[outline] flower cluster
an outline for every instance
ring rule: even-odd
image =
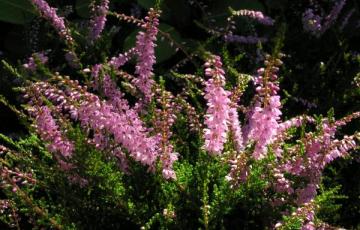
[[[109,9],[109,0],[102,0],[100,4],[94,7],[93,12],[94,14],[91,20],[90,24],[91,24],[90,28],[90,32],[89,36],[92,41],[97,39],[99,38],[101,33],[105,26],[106,20],[106,16]]]
[[[273,138],[277,135],[277,131],[279,126],[278,122],[280,119],[281,112],[279,108],[281,105],[279,96],[271,96],[268,105],[264,107],[260,106],[260,104],[256,104],[253,111],[251,118],[250,116],[249,124],[250,130],[249,134],[247,138],[256,141],[255,148],[252,156],[256,159],[260,159],[264,157],[267,151],[266,150],[267,145],[271,143],[275,139]]]
[[[233,153],[233,157],[230,161],[229,159],[230,170],[227,176],[225,177],[228,182],[229,180],[230,185],[232,188],[236,188],[240,186],[242,184],[241,183],[245,182],[248,176],[249,172],[249,167],[247,166],[247,162],[248,160],[245,154],[239,154],[236,152]]]
[[[337,130],[354,119],[360,117],[360,111],[339,120],[319,117],[315,119],[305,115],[282,121],[280,90],[277,76],[283,54],[278,54],[282,38],[274,50],[274,56],[266,55],[261,52],[269,47],[259,45],[250,54],[244,51],[243,47],[223,46],[224,66],[220,57],[203,52],[187,53],[187,49],[182,49],[186,57],[162,76],[154,77],[155,49],[158,32],[171,41],[171,36],[159,30],[159,11],[151,9],[144,20],[109,11],[109,0],[90,1],[94,4],[88,33],[74,38],[88,38],[91,42],[77,41],[65,48],[65,58],[70,66],[40,66],[44,76],[37,78],[36,66],[49,61],[44,53],[35,53],[24,66],[30,73],[30,78],[23,81],[29,119],[22,119],[35,124],[28,129],[38,133],[41,142],[33,135],[19,141],[0,134],[0,188],[4,188],[5,198],[19,203],[22,211],[26,202],[38,216],[50,219],[53,214],[65,227],[58,227],[56,222],[51,223],[55,229],[66,229],[69,225],[82,229],[79,213],[90,211],[96,215],[110,211],[100,223],[106,223],[119,215],[135,225],[150,228],[154,226],[165,229],[177,225],[182,229],[191,229],[195,224],[208,230],[210,222],[216,228],[226,228],[228,220],[224,221],[224,210],[231,216],[239,211],[237,205],[242,204],[241,212],[251,213],[250,217],[264,217],[270,209],[262,207],[273,207],[271,215],[264,222],[264,228],[287,229],[302,224],[302,229],[316,229],[320,226],[315,218],[318,190],[321,186],[321,176],[326,166],[338,158],[348,156],[351,151],[357,148],[360,134],[342,135]],[[105,28],[107,14],[141,27],[134,47],[114,57],[109,57],[107,52],[114,49],[108,46],[101,50],[101,56],[95,57],[103,44],[95,42]],[[327,17],[318,16],[316,10],[309,9],[302,15],[308,31],[325,31],[331,26],[346,1],[339,1]],[[235,24],[231,21],[227,28],[210,28],[216,37],[225,36],[226,41],[252,44],[265,42],[268,38],[258,37],[253,30],[250,36],[234,35]],[[63,19],[43,0],[32,0],[43,16],[51,22],[63,38],[72,41]],[[261,12],[249,10],[233,11],[230,19],[241,16],[267,26],[273,25],[275,21]],[[204,78],[182,73],[190,66],[196,67],[203,57],[207,57]],[[263,61],[266,66],[257,70],[254,77],[239,72],[235,65],[250,63],[245,67],[254,71],[253,65]],[[49,165],[43,146],[53,155],[61,170],[48,170]],[[0,200],[0,210],[10,211],[12,203]],[[293,97],[293,101],[302,103],[309,108],[317,106],[302,99]],[[44,192],[61,201],[63,205],[46,200],[47,196],[41,196]],[[251,78],[255,86],[246,92],[245,101],[241,98]],[[191,215],[201,220],[201,226],[193,221],[181,221]],[[133,56],[137,59],[134,72],[125,72],[135,66],[127,64]],[[283,221],[273,226],[281,214],[292,214]],[[54,184],[62,180],[64,174],[75,187],[64,183]],[[9,106],[11,110],[25,118],[21,110]],[[5,146],[11,146],[19,151],[13,153],[3,146],[3,141]],[[9,71],[19,75],[14,67],[5,65]],[[240,49],[244,53],[235,57],[230,56]],[[25,184],[37,184],[29,189],[22,189]],[[243,62],[239,60],[250,56],[255,59]],[[59,72],[68,72],[71,77],[61,76]],[[34,163],[34,170],[29,170],[28,163]],[[38,197],[43,200],[32,202],[32,197]],[[255,89],[255,95],[252,99],[248,98]],[[61,216],[70,210],[73,214]],[[94,65],[93,59],[102,62]],[[112,37],[104,36],[104,42]],[[110,223],[115,228],[119,223]],[[137,10],[139,6],[129,4]],[[204,27],[211,26],[210,20]],[[212,46],[213,39],[207,40]],[[51,63],[59,64],[60,59]],[[246,199],[255,195],[256,199]],[[152,173],[144,175],[145,170]],[[229,75],[225,77],[225,68]]]
[[[235,106],[232,106],[229,110],[229,114],[228,112],[229,118],[229,123],[230,129],[235,145],[236,150],[239,152],[244,149],[243,137],[240,123],[238,114],[237,109]]]
[[[122,54],[120,54],[116,57],[112,57],[108,64],[114,68],[114,69],[118,69],[131,59],[132,57],[135,53],[135,48],[133,48],[128,51]]]
[[[156,146],[157,142],[156,138],[150,139],[145,139],[147,138],[140,133],[146,133],[148,131],[135,110],[129,106],[128,101],[124,99],[124,95],[117,87],[114,81],[110,77],[109,75],[104,75],[101,80],[99,70],[101,65],[95,65],[92,72],[94,78],[95,88],[102,91],[107,98],[106,104],[112,107],[112,112],[122,115],[126,119],[125,126],[127,122],[128,127],[127,129],[133,129],[132,133],[135,135],[134,138],[129,139],[135,141],[134,143],[125,144],[124,146],[136,146],[135,142],[141,144],[141,141],[144,140],[143,146],[149,145],[149,143],[153,143],[153,150],[146,153],[149,155],[153,154],[150,160],[143,160],[134,155],[136,159],[150,166],[154,163],[156,156]],[[104,138],[100,131],[96,134],[100,135],[96,144],[99,146],[101,146],[105,137]],[[124,161],[123,154],[119,152],[119,154],[115,154]],[[126,143],[130,140],[124,139]],[[126,130],[123,131],[126,132]]]
[[[311,202],[306,203],[302,206],[298,208],[297,208],[295,212],[291,213],[291,218],[296,218],[301,220],[302,225],[301,230],[306,230],[323,229],[321,228],[316,228],[314,221],[313,223],[315,216],[315,210],[316,206],[313,201],[309,201]],[[275,229],[285,229],[283,223],[279,222],[275,225]]]
[[[12,192],[16,193],[18,190],[20,188],[27,185],[34,185],[38,182],[37,181],[34,177],[32,172],[23,172],[17,167],[11,168],[9,163],[1,158],[0,159],[0,178],[2,179],[0,182],[0,188],[4,189],[7,188],[11,189]],[[0,145],[0,155],[5,153],[9,153],[18,155],[18,153],[13,151],[9,149],[4,146]],[[9,206],[5,205],[8,203],[4,200],[0,200],[0,214],[4,213],[2,212]]]
[[[159,13],[151,9],[144,21],[132,17],[131,21],[141,25],[143,30],[137,35],[135,47],[105,63],[98,64],[83,70],[83,74],[91,73],[92,78],[86,78],[84,82],[91,87],[90,91],[79,82],[61,77],[57,74],[47,81],[34,83],[29,87],[30,103],[30,111],[35,118],[36,127],[40,137],[58,161],[63,171],[73,172],[78,158],[72,157],[75,149],[74,144],[66,138],[67,131],[63,126],[57,125],[63,122],[67,125],[76,124],[77,130],[82,130],[85,144],[89,144],[99,152],[106,154],[106,160],[111,157],[116,159],[120,169],[127,174],[136,173],[137,167],[132,167],[136,161],[151,171],[160,172],[165,180],[174,180],[183,176],[182,172],[176,174],[177,163],[182,171],[181,161],[174,164],[180,157],[181,146],[175,144],[185,143],[190,136],[183,137],[176,132],[189,122],[196,131],[203,130],[204,148],[210,155],[224,155],[216,161],[230,171],[225,178],[233,189],[237,189],[245,182],[252,183],[254,171],[265,162],[266,166],[261,179],[267,180],[264,192],[274,194],[269,204],[281,208],[292,206],[300,207],[294,215],[303,218],[303,229],[314,229],[312,204],[319,188],[321,175],[324,167],[338,157],[342,157],[357,146],[356,141],[359,135],[345,136],[341,139],[336,139],[335,130],[359,114],[335,122],[325,119],[317,123],[312,119],[304,116],[281,122],[279,87],[277,74],[282,61],[274,57],[266,56],[265,67],[258,70],[254,80],[256,95],[249,107],[242,106],[238,103],[242,90],[226,90],[225,73],[219,56],[211,56],[205,64],[206,82],[195,81],[193,74],[182,77],[199,92],[196,96],[203,95],[206,102],[206,111],[203,124],[200,123],[202,107],[193,107],[193,101],[189,100],[193,95],[185,90],[175,95],[165,90],[169,86],[161,80],[159,85],[152,78],[155,61],[155,44],[159,23]],[[105,25],[109,1],[103,0],[94,10],[94,15],[91,20],[92,26],[89,35],[92,41],[98,39]],[[341,11],[340,3],[324,20],[310,9],[304,15],[304,20],[315,22],[308,29],[321,31],[332,23],[330,19]],[[259,12],[246,10],[235,11],[232,16],[246,16],[265,25],[273,25],[275,21]],[[267,39],[254,36],[240,36],[227,32],[224,40],[231,42],[254,43],[265,42]],[[304,133],[302,138],[294,143],[291,132],[306,123],[318,124],[316,131]],[[138,57],[134,76],[119,69],[134,56]],[[67,176],[72,181],[83,186],[90,182],[76,174]],[[67,60],[75,65],[80,63],[72,49],[67,55]],[[245,125],[242,129],[239,116],[239,110],[246,114]],[[25,67],[31,70],[36,69],[35,57]],[[16,178],[20,175],[17,171],[5,169],[8,174]],[[145,100],[149,114],[139,110]],[[201,135],[197,143],[190,148],[202,148]],[[276,153],[264,161],[253,161],[265,158],[270,153]],[[47,62],[46,57],[38,55],[41,62]],[[237,78],[237,87],[241,87],[242,80]],[[198,90],[199,85],[205,85],[204,91]],[[126,100],[130,93],[134,100]],[[192,132],[191,135],[199,137],[198,132]],[[166,211],[164,216],[175,216]],[[185,153],[180,159],[187,160]],[[14,183],[23,183],[21,178]],[[115,76],[122,77],[115,80]]]
[[[63,159],[69,158],[72,155],[74,148],[73,144],[63,136],[59,128],[51,114],[51,110],[46,106],[42,106],[35,111],[36,115],[36,127],[39,134],[43,141],[48,142],[47,147],[49,151],[55,154],[60,154],[60,156],[54,155],[60,162]]]
[[[283,147],[287,151],[285,156],[279,155],[275,168],[272,170],[276,179],[273,185],[274,189],[279,193],[280,198],[275,199],[275,203],[280,203],[289,202],[289,196],[294,198],[293,202],[300,207],[309,203],[313,202],[317,194],[317,190],[321,181],[322,172],[327,164],[331,163],[334,159],[345,156],[352,150],[356,148],[356,139],[360,140],[359,132],[349,136],[345,135],[341,140],[335,138],[336,130],[341,126],[360,116],[360,113],[354,113],[346,117],[337,121],[331,122],[327,119],[323,119],[321,123],[317,126],[317,132],[308,132],[299,144]],[[308,118],[298,119],[286,121],[280,125],[280,138],[282,143],[285,143],[286,138],[283,132],[291,127],[298,127],[304,124],[304,120],[314,124],[314,119]],[[294,176],[303,180],[303,183],[297,184],[290,180],[291,179],[284,174]],[[310,221],[309,223],[302,225],[305,227],[311,225]],[[277,143],[273,147],[278,149]],[[303,151],[305,152],[301,154],[298,153]],[[288,139],[293,136],[290,135]]]
[[[48,58],[44,52],[33,53],[32,57],[29,58],[27,63],[23,64],[23,66],[24,68],[29,70],[30,71],[35,71],[37,67],[36,61],[38,60],[41,64],[46,64],[48,62]]]
[[[307,9],[303,14],[302,20],[303,24],[304,30],[312,33],[315,35],[319,33],[320,32],[322,27],[321,22],[322,18],[319,15],[315,14],[313,9]]]
[[[205,63],[205,75],[211,78],[204,84],[206,85],[205,92],[205,98],[207,101],[207,105],[208,107],[205,118],[205,123],[207,127],[204,131],[205,131],[205,149],[210,153],[214,155],[219,155],[223,149],[224,143],[226,142],[228,127],[229,114],[230,106],[229,107],[230,101],[229,97],[230,93],[224,89],[225,83],[224,71],[222,68],[222,64],[219,56],[214,56]]]
[[[65,91],[49,84],[45,82],[38,82],[32,86],[32,91],[36,91],[37,95],[41,95],[45,97],[56,105],[57,111],[68,112],[72,119],[79,121],[84,130],[94,130],[95,135],[92,141],[98,148],[104,148],[110,139],[114,139],[115,143],[125,149],[133,159],[140,162],[144,165],[148,165],[152,171],[155,165],[154,164],[157,158],[159,150],[158,146],[159,140],[158,135],[150,136],[149,132],[140,119],[135,111],[127,107],[127,102],[121,98],[122,94],[116,90],[115,86],[106,77],[105,91],[108,97],[114,98],[108,101],[102,100],[94,94],[87,92],[85,87],[80,86],[77,82],[59,76],[60,84],[68,86]],[[117,150],[116,155],[122,154]],[[48,124],[53,125],[50,119]],[[106,136],[102,135],[106,132]],[[48,138],[46,136],[41,138]]]
[[[60,36],[64,38],[67,41],[71,43],[73,40],[70,34],[70,33],[69,29],[65,26],[65,23],[63,18],[58,16],[55,8],[49,6],[49,4],[44,0],[31,0],[43,17],[50,22],[53,26],[58,32]]]
[[[8,200],[0,200],[0,212],[2,215],[5,211],[7,209],[11,206],[11,202]]]
[[[80,121],[82,126],[90,128],[94,130],[100,131],[104,130],[113,135],[115,141],[126,149],[127,149],[131,157],[145,165],[153,167],[158,154],[158,137],[148,137],[147,134],[146,129],[139,124],[134,122],[129,124],[129,120],[137,119],[130,113],[120,113],[114,112],[115,108],[93,95],[91,101],[83,102],[81,106],[78,110],[78,118]]]
[[[233,11],[232,10],[232,15],[239,16],[243,16],[251,18],[262,24],[270,26],[274,24],[274,20],[269,17],[264,15],[261,11],[257,11],[249,10],[243,9],[245,10]]]
[[[329,29],[334,23],[337,19],[344,6],[346,2],[346,0],[338,0],[340,1],[336,2],[329,14],[326,16],[325,16],[323,24],[322,33],[323,33]]]
[[[228,25],[224,36],[224,40],[227,42],[239,43],[250,44],[256,44],[260,43],[267,42],[268,39],[265,37],[260,37],[255,34],[256,35],[238,35],[234,34],[234,30],[236,29],[235,21],[233,20],[234,16],[238,16],[247,17],[252,19],[262,24],[267,26],[271,26],[275,23],[273,19],[269,17],[264,15],[261,11],[257,11],[249,10],[243,9],[245,10],[239,10],[237,11],[231,10],[231,16],[227,18],[229,24]]]
[[[306,10],[303,14],[303,18],[302,19],[304,30],[311,33],[312,34],[317,37],[319,37],[331,27],[337,19],[346,2],[346,0],[339,0],[338,3],[337,1],[328,15],[324,17],[321,16],[316,14],[313,9],[310,8]]]
[[[12,191],[13,192],[17,192],[18,188],[26,185],[32,185],[36,184],[37,180],[33,178],[33,177],[32,173],[26,173],[22,172],[17,168],[13,169],[13,170],[5,166],[0,168],[0,176],[3,180],[4,181],[0,182],[0,186],[1,188],[10,187]]]
[[[151,8],[148,15],[146,18],[146,22],[142,26],[145,30],[145,32],[140,31],[136,38],[136,45],[135,49],[138,56],[138,60],[135,72],[138,76],[133,82],[141,91],[144,95],[146,100],[150,100],[152,97],[152,88],[154,81],[152,78],[153,72],[153,66],[156,60],[155,53],[155,46],[156,37],[158,32],[159,20],[159,13]]]
[[[172,135],[171,128],[175,122],[176,116],[176,110],[179,110],[176,105],[174,101],[173,95],[169,92],[168,92],[163,89],[156,89],[157,97],[157,101],[160,105],[162,109],[156,109],[156,114],[159,114],[161,116],[156,117],[155,125],[157,128],[161,136],[160,150],[161,152],[160,160],[162,165],[162,174],[165,179],[176,179],[176,175],[173,169],[173,164],[178,158],[178,153],[174,152],[174,146],[170,143],[170,139]]]
[[[303,126],[306,122],[315,123],[314,119],[304,116],[298,117],[279,123],[280,98],[277,94],[279,89],[276,74],[281,61],[268,55],[266,62],[266,67],[259,70],[255,80],[257,96],[249,117],[246,135],[242,135],[237,108],[238,95],[236,89],[232,94],[224,89],[225,79],[220,56],[211,56],[205,67],[205,73],[209,78],[205,83],[205,97],[208,107],[205,119],[205,148],[210,154],[218,155],[222,152],[229,133],[235,148],[229,151],[233,157],[229,160],[225,154],[231,168],[225,179],[230,182],[231,188],[235,189],[248,179],[252,169],[248,153],[252,153],[254,159],[260,159],[265,156],[270,143],[276,154],[276,160],[268,166],[270,182],[276,194],[271,205],[295,204],[299,207],[294,216],[302,219],[303,229],[312,229],[314,212],[310,208],[318,189],[322,172],[325,166],[336,158],[344,156],[357,146],[356,139],[360,139],[360,135],[344,136],[343,140],[336,139],[335,131],[352,120],[360,117],[360,113],[355,113],[337,121],[323,120],[318,126],[316,132],[307,132],[300,142],[290,146],[283,143],[288,139],[287,132],[291,128]],[[172,135],[172,127],[176,119],[175,115],[184,108],[176,103],[175,97],[160,86],[155,90],[156,106],[154,113],[159,115],[154,118],[153,129],[147,128],[136,110],[131,106],[105,68],[96,64],[92,69],[93,89],[100,92],[102,98],[90,92],[76,81],[58,76],[48,82],[33,83],[28,90],[29,97],[32,97],[30,104],[33,109],[29,111],[35,116],[36,127],[42,140],[46,142],[50,152],[61,154],[56,156],[63,170],[71,169],[73,165],[67,163],[67,159],[71,157],[74,148],[59,128],[52,114],[70,114],[70,116],[64,116],[67,122],[78,122],[85,133],[92,133],[87,140],[99,150],[109,153],[120,161],[120,167],[125,173],[129,173],[128,156],[155,171],[156,166],[160,166],[163,177],[168,180],[176,180],[176,174],[172,164],[180,157],[170,139]],[[69,175],[69,179],[83,187],[88,181],[76,175]],[[41,101],[44,97],[54,104],[50,107],[42,105]],[[304,181],[298,183],[290,179],[288,174]],[[255,149],[248,148],[249,141],[255,141]],[[280,223],[275,226],[280,229],[284,223]],[[7,170],[16,176],[21,174]],[[304,154],[299,154],[303,145]],[[281,149],[286,149],[283,154]],[[243,137],[247,138],[243,143]]]
[[[249,120],[247,125],[244,129],[244,141],[252,140],[256,142],[253,156],[256,159],[260,159],[264,157],[267,151],[266,150],[267,145],[273,141],[278,132],[279,126],[279,122],[281,113],[280,108],[281,107],[280,98],[277,94],[279,87],[277,81],[277,76],[278,66],[281,65],[281,61],[275,58],[267,57],[266,68],[261,68],[258,70],[258,74],[255,78],[256,90],[259,97],[256,101],[252,109],[248,115]]]

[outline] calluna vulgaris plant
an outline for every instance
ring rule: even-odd
[[[279,77],[283,55],[277,50],[271,55],[264,55],[263,62],[254,75],[239,74],[237,81],[232,79],[231,70],[221,56],[205,52],[197,56],[204,61],[202,70],[194,75],[173,73],[178,80],[187,82],[179,92],[168,86],[166,77],[156,76],[154,72],[156,62],[155,49],[159,31],[160,10],[151,8],[144,20],[120,14],[110,13],[120,19],[137,24],[140,28],[133,48],[115,57],[107,57],[100,63],[81,63],[83,55],[76,54],[81,47],[65,20],[44,0],[32,0],[33,4],[43,17],[53,26],[65,43],[67,55],[69,50],[81,65],[70,65],[75,76],[66,76],[47,66],[49,59],[43,52],[35,53],[20,70],[7,66],[15,75],[23,80],[21,90],[25,103],[23,111],[10,106],[25,123],[31,123],[28,137],[17,142],[1,134],[0,156],[1,194],[0,207],[1,221],[19,229],[25,220],[32,226],[38,226],[44,229],[87,229],[92,227],[90,222],[95,222],[100,228],[183,229],[203,228],[208,229],[221,229],[227,226],[227,218],[246,206],[253,214],[246,214],[248,219],[262,217],[265,222],[257,228],[290,229],[333,229],[318,218],[316,214],[326,193],[319,194],[323,169],[334,160],[347,157],[351,151],[357,148],[360,137],[359,130],[352,135],[342,135],[338,130],[360,116],[359,111],[336,121],[333,117],[313,117],[305,115],[287,119],[282,116]],[[95,46],[101,39],[109,9],[109,0],[93,1],[87,36],[91,42],[87,42],[85,46]],[[322,20],[310,9],[305,12],[303,21],[305,29],[313,33],[323,33],[335,20],[345,1],[337,3],[329,15]],[[259,11],[241,10],[231,12],[233,16],[244,16],[267,26],[272,26],[276,22]],[[261,43],[266,39],[233,35],[230,30],[225,32],[225,41],[232,42]],[[243,101],[242,95],[247,88],[255,88],[253,98],[247,106]],[[122,67],[131,61],[136,61],[133,73]]]
[[[325,16],[321,16],[315,13],[314,14],[314,9],[312,8],[307,9],[303,14],[303,26],[305,31],[309,32],[313,35],[317,37],[320,37],[324,32],[328,30],[338,17],[346,2],[346,0],[340,0],[336,2],[335,3],[329,14]]]

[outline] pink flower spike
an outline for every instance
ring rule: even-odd
[[[61,158],[70,158],[74,149],[73,144],[63,136],[59,129],[59,128],[51,114],[51,112],[49,108],[45,106],[41,106],[36,113],[36,124],[37,130],[40,136],[43,141],[48,142],[47,147],[49,151],[55,154],[61,154]]]
[[[106,20],[106,16],[109,9],[109,0],[102,0],[100,4],[94,7],[94,14],[91,20],[91,24],[89,36],[91,41],[93,41],[99,38],[105,26]]]
[[[61,37],[62,37],[67,41],[71,43],[73,40],[70,34],[70,33],[69,29],[65,26],[64,18],[63,17],[59,17],[56,12],[56,8],[50,7],[48,3],[44,0],[31,0],[43,17],[50,22],[57,31]]]
[[[204,131],[205,143],[205,148],[210,154],[214,155],[218,155],[222,152],[224,143],[226,142],[228,127],[227,123],[229,119],[230,103],[229,97],[230,93],[223,88],[225,84],[224,72],[222,68],[222,64],[219,56],[213,56],[204,66],[213,66],[207,68],[205,74],[211,77],[206,83],[205,92],[205,98],[207,101],[208,108],[205,117],[205,123],[207,127]]]
[[[156,44],[154,42],[158,39],[156,38],[158,31],[159,21],[158,16],[159,16],[155,10],[150,10],[149,15],[146,19],[145,25],[143,26],[146,30],[146,32],[140,32],[136,37],[136,46],[135,48],[138,55],[138,61],[135,72],[139,76],[133,82],[141,91],[144,95],[147,102],[153,97],[152,88],[154,81],[152,78],[153,72],[153,66],[156,61],[155,52],[155,48]]]

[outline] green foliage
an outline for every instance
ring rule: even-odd
[[[23,24],[28,23],[35,17],[36,13],[36,12],[30,1],[26,0],[0,0],[0,21],[11,22],[9,23],[19,24]]]
[[[339,212],[341,208],[342,204],[341,206],[340,200],[344,199],[348,199],[348,197],[344,195],[341,195],[341,186],[337,186],[333,188],[327,189],[325,190],[323,184],[320,188],[320,193],[317,197],[316,200],[317,205],[319,205],[319,210],[317,214],[318,218],[319,218],[324,221],[332,220],[331,221],[331,222],[335,222],[339,220],[340,217]]]
[[[302,223],[302,219],[297,217],[293,217],[289,216],[291,217],[286,216],[285,218],[284,216],[283,222],[284,220],[284,224],[282,228],[280,229],[286,230],[290,230],[301,229]]]

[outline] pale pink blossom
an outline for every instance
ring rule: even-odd
[[[225,83],[224,72],[220,58],[221,57],[215,56],[206,63],[205,75],[211,77],[205,84],[205,99],[207,100],[207,104],[208,108],[206,112],[205,118],[205,122],[206,128],[204,131],[205,143],[205,149],[211,154],[215,155],[219,155],[222,151],[227,138],[229,114],[230,106],[230,100],[229,98],[230,92],[225,90],[224,87]]]

